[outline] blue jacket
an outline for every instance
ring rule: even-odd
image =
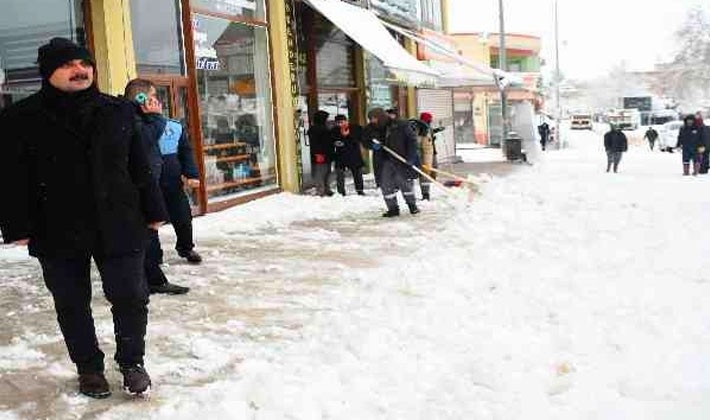
[[[160,182],[161,187],[165,188],[182,187],[181,175],[191,179],[198,179],[199,175],[186,130],[180,122],[171,119],[167,119],[161,115],[155,114],[141,114],[139,118],[141,123],[141,135],[155,176]]]

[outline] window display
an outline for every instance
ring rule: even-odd
[[[133,40],[138,74],[171,74],[180,75],[184,74],[184,60],[179,0],[167,1],[143,0],[130,0]]]
[[[271,108],[270,73],[268,62],[266,28],[233,22],[229,20],[193,13],[193,22],[198,92],[202,129],[207,199],[221,198],[258,187],[275,185],[276,181],[274,141]]]

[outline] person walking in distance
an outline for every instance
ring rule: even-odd
[[[99,271],[105,296],[111,305],[116,343],[115,359],[123,376],[123,386],[130,394],[142,394],[150,390],[151,380],[143,365],[149,296],[143,270],[146,225],[155,230],[168,218],[159,188],[152,174],[140,137],[136,131],[134,108],[129,102],[100,93],[94,82],[94,61],[87,50],[67,39],[53,38],[38,50],[38,62],[43,85],[39,92],[7,108],[0,116],[0,131],[3,135],[4,152],[0,154],[0,177],[13,180],[6,185],[6,199],[0,207],[0,227],[5,242],[28,247],[30,255],[39,258],[45,283],[53,297],[58,322],[71,359],[77,367],[80,393],[95,398],[104,398],[111,394],[104,373],[104,354],[99,348],[91,310],[90,262],[93,257]]]
[[[709,169],[710,161],[710,127],[704,124],[704,120],[702,114],[699,110],[695,115],[695,125],[701,133],[701,143],[698,150],[703,149],[699,153],[700,161],[699,174],[707,174]]]
[[[658,138],[659,134],[658,133],[654,128],[649,126],[649,127],[644,136],[644,138],[648,141],[651,152],[652,151],[654,150],[655,143]]]
[[[164,134],[170,130],[168,121],[162,114],[162,105],[158,99],[156,89],[152,82],[144,79],[134,79],[127,84],[123,95],[134,102],[136,114],[136,124],[148,157],[155,180],[160,183],[162,194],[172,220],[179,244],[192,243],[191,214],[186,219],[184,205],[189,211],[189,203],[180,203],[180,197],[172,190],[179,185],[182,189],[181,167],[187,167],[190,176],[197,177],[189,146],[183,146],[189,153],[188,165],[180,165],[177,153],[168,153],[178,146],[175,141],[165,144],[171,137]],[[149,230],[144,263],[145,273],[150,293],[159,293],[176,295],[188,293],[190,288],[170,283],[160,266],[163,261],[163,252],[157,230]],[[180,142],[186,142],[185,136],[180,136]],[[171,201],[165,200],[170,195]]]
[[[612,124],[610,131],[605,134],[604,139],[604,145],[607,156],[607,167],[606,172],[610,172],[613,168],[614,173],[618,173],[618,168],[624,152],[628,151],[628,142],[625,135],[618,126]]]
[[[417,158],[416,153],[417,142],[415,134],[408,122],[400,120],[392,120],[382,108],[374,108],[368,113],[368,117],[371,129],[368,133],[377,137],[367,142],[370,148],[384,151],[381,172],[381,189],[387,210],[382,217],[395,217],[401,215],[397,199],[397,191],[401,192],[411,214],[416,214],[420,212],[416,204],[411,172]],[[385,149],[385,147],[406,160],[406,164],[401,162]]]
[[[540,137],[540,141],[543,152],[544,151],[546,150],[546,146],[549,140],[550,134],[550,128],[548,123],[544,121],[543,122],[543,123],[538,126],[538,130]]]
[[[314,113],[312,126],[308,129],[308,135],[310,142],[310,150],[313,172],[313,176],[318,196],[331,196],[334,194],[330,188],[331,161],[334,151],[331,133],[326,124],[330,113],[320,110]]]
[[[344,115],[337,115],[334,120],[336,125],[332,130],[333,141],[335,153],[334,157],[336,170],[337,188],[339,194],[346,196],[345,181],[345,169],[350,170],[355,186],[358,195],[364,195],[364,184],[362,170],[364,164],[361,151],[360,139],[362,135],[362,130],[360,126],[355,125],[351,126]]]
[[[682,150],[683,175],[687,177],[690,173],[690,164],[693,163],[693,175],[695,176],[699,173],[702,155],[704,151],[703,135],[701,130],[696,124],[694,115],[687,115],[684,119],[684,124],[679,131],[678,140],[676,147]]]

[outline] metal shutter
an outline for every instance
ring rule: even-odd
[[[453,112],[453,95],[451,90],[427,89],[419,89],[417,92],[417,108],[419,113],[424,112],[429,112],[433,114],[433,127],[443,126],[446,129],[436,135],[436,143],[439,163],[453,162],[455,156],[454,125]]]

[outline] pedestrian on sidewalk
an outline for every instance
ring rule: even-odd
[[[310,149],[313,178],[316,186],[317,194],[322,197],[325,196],[331,196],[334,194],[330,187],[331,166],[334,150],[331,133],[327,125],[327,123],[330,113],[320,110],[313,115],[313,123],[307,132],[310,142]]]
[[[655,143],[659,135],[658,132],[652,127],[650,125],[644,136],[644,138],[648,141],[651,152],[652,151],[654,150]]]
[[[432,168],[437,168],[434,151],[434,146],[432,132],[430,125],[425,121],[431,121],[433,117],[431,113],[425,112],[420,115],[420,119],[411,119],[410,123],[417,137],[417,149],[419,165],[422,169],[422,171],[434,179],[437,173]],[[422,200],[431,200],[430,196],[431,182],[428,178],[420,176],[419,180],[422,197]]]
[[[134,108],[129,102],[100,93],[94,81],[95,63],[88,50],[66,39],[55,37],[37,51],[42,84],[40,91],[6,109],[0,116],[0,131],[3,135],[3,151],[0,155],[0,177],[10,181],[5,185],[7,198],[0,207],[0,228],[5,242],[28,246],[29,254],[39,259],[45,283],[53,297],[58,322],[71,359],[77,367],[80,393],[95,398],[104,398],[111,394],[104,373],[104,353],[99,349],[91,308],[91,257],[95,261],[99,271],[105,296],[111,305],[116,343],[115,359],[123,376],[123,386],[131,394],[141,394],[149,390],[151,383],[149,375],[143,367],[149,296],[143,271],[146,226],[155,230],[168,218],[158,185],[153,177],[140,137],[136,131]]]
[[[618,125],[612,124],[611,125],[610,131],[605,134],[604,139],[604,145],[607,156],[607,167],[606,172],[610,172],[613,168],[614,173],[618,173],[618,167],[622,158],[623,153],[628,150],[628,142],[626,136],[621,130]]]
[[[332,130],[332,137],[335,151],[334,158],[336,170],[337,190],[341,195],[346,196],[345,181],[345,171],[350,169],[358,196],[359,195],[364,195],[364,184],[362,170],[364,164],[362,156],[360,140],[362,136],[362,130],[361,126],[355,125],[350,125],[345,115],[337,115],[334,120],[336,125]]]
[[[136,125],[151,165],[153,176],[161,186],[161,191],[171,219],[175,218],[174,227],[178,240],[178,244],[187,242],[192,243],[192,234],[191,217],[185,221],[184,212],[181,207],[186,205],[189,210],[189,203],[180,203],[179,197],[173,195],[170,187],[163,188],[164,184],[179,182],[182,186],[182,180],[168,174],[175,171],[176,154],[163,154],[162,151],[171,151],[171,145],[164,144],[165,134],[169,129],[169,120],[162,115],[162,105],[158,99],[156,88],[151,81],[143,79],[133,79],[127,85],[124,92],[125,97],[133,101],[136,114]],[[163,262],[163,254],[158,231],[151,229],[148,233],[148,239],[144,264],[145,273],[150,293],[160,293],[177,295],[189,292],[189,288],[177,285],[170,282],[160,266]],[[169,196],[173,199],[170,202],[165,198]],[[195,171],[189,175],[196,176],[196,168]],[[189,228],[183,228],[187,224]]]
[[[700,130],[701,134],[701,144],[700,149],[703,149],[700,153],[700,163],[699,174],[707,174],[708,172],[710,161],[710,127],[704,124],[703,116],[701,111],[698,111],[695,116],[695,126]]]
[[[416,214],[420,212],[417,206],[412,181],[412,168],[416,163],[416,137],[408,122],[400,120],[392,120],[382,108],[374,108],[368,114],[370,129],[368,133],[375,136],[375,141],[370,140],[369,145],[375,150],[384,150],[381,172],[381,187],[387,210],[382,217],[395,217],[401,215],[397,199],[397,191],[401,192],[411,214]],[[384,146],[408,162],[404,164],[384,149]]]
[[[546,146],[548,142],[550,134],[550,128],[548,123],[544,121],[543,122],[543,123],[538,126],[538,131],[540,135],[540,141],[543,152],[544,151],[546,150]]]
[[[679,132],[676,148],[680,148],[682,151],[683,175],[687,177],[690,173],[690,164],[693,163],[693,174],[695,177],[699,173],[702,156],[704,149],[703,135],[701,130],[696,124],[694,115],[687,115],[684,119],[684,123]]]

